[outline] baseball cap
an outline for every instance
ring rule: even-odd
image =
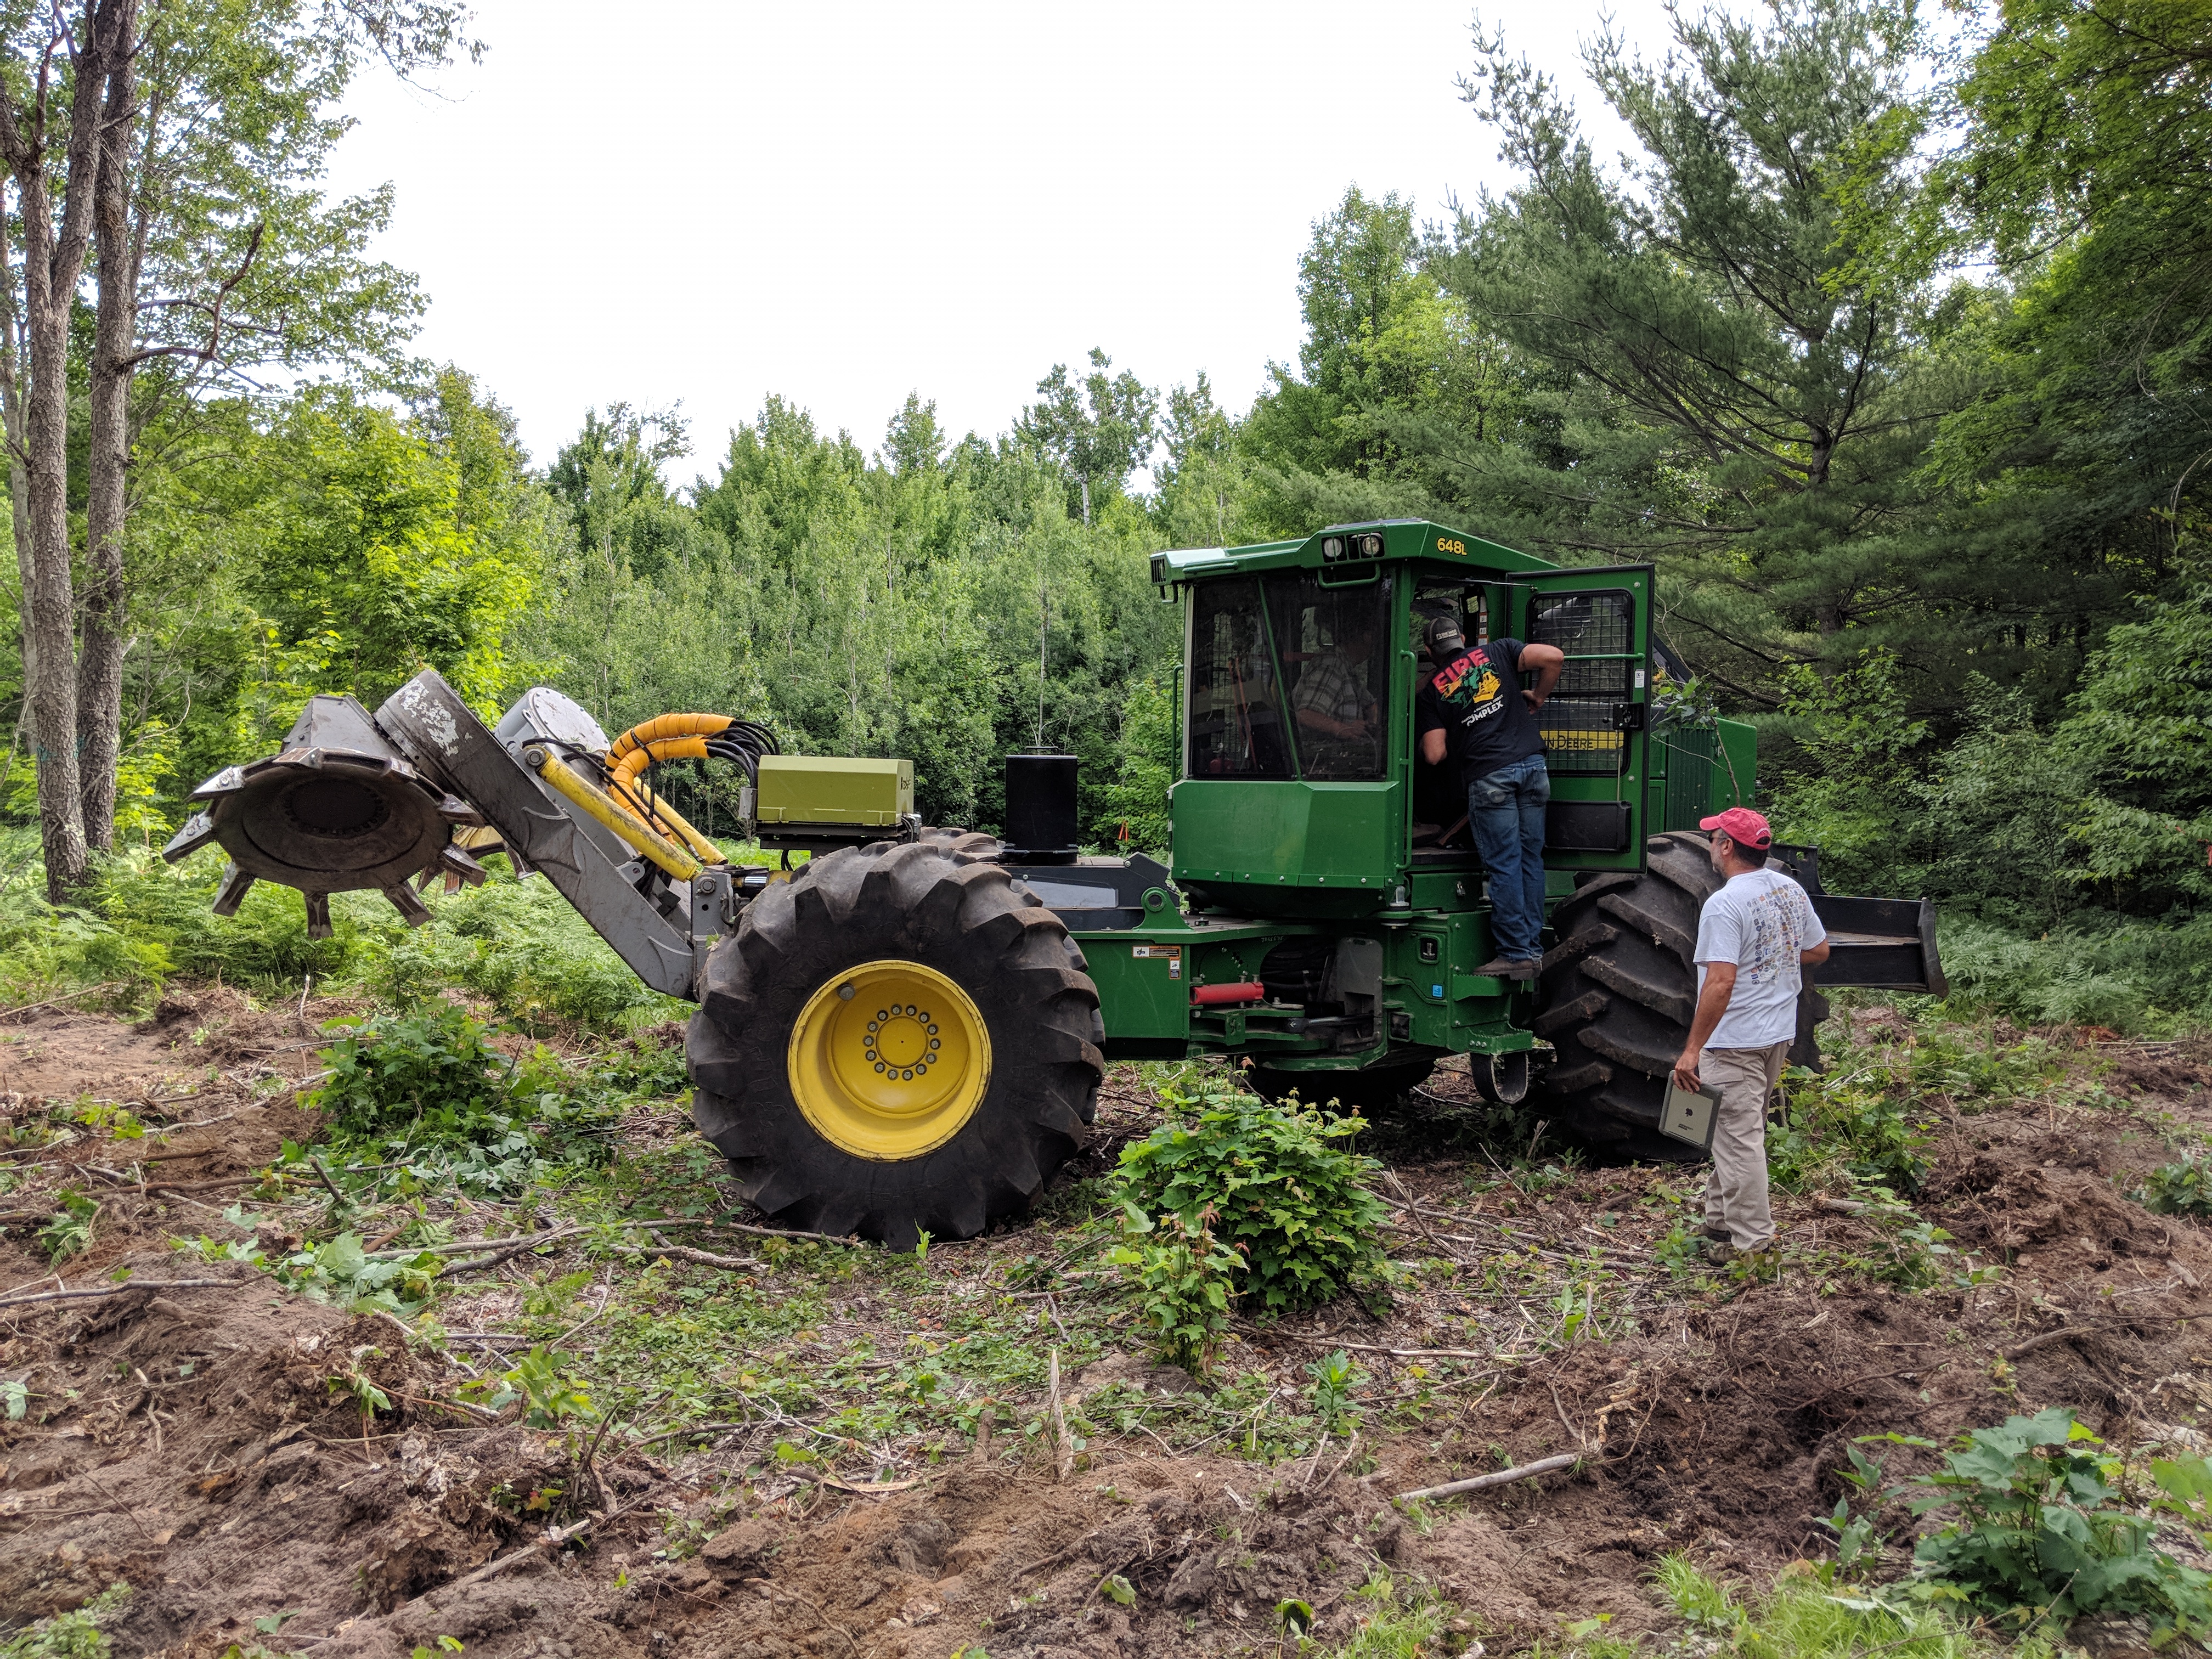
[[[1768,821],[1758,812],[1744,807],[1733,807],[1717,815],[1701,819],[1698,827],[1708,831],[1718,830],[1737,845],[1757,849],[1765,849],[1772,844],[1772,832]]]
[[[1461,650],[1466,645],[1463,632],[1457,620],[1447,616],[1436,617],[1428,623],[1424,634],[1424,642],[1431,657],[1439,657],[1443,652]]]

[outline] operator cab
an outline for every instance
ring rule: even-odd
[[[1471,645],[1504,636],[1559,646],[1568,659],[1557,690],[1539,716],[1553,781],[1546,863],[1571,888],[1573,871],[1642,867],[1650,567],[1568,569],[1424,520],[1332,526],[1303,541],[1156,554],[1152,571],[1165,598],[1186,597],[1183,770],[1171,796],[1176,878],[1200,905],[1252,915],[1355,916],[1480,897],[1479,866],[1466,828],[1465,786],[1455,759],[1433,766],[1419,759],[1413,700],[1432,665],[1421,643],[1431,620],[1449,616]]]

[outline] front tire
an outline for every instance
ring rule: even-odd
[[[1028,1208],[1086,1136],[1103,1073],[1097,993],[1063,924],[1032,896],[1016,894],[988,838],[939,835],[915,843],[881,843],[823,856],[749,905],[736,934],[714,949],[687,1037],[695,1122],[732,1165],[744,1195],[780,1224],[806,1231],[862,1237],[911,1249],[921,1234],[964,1239]]]

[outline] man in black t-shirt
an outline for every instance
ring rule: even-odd
[[[1534,717],[1557,684],[1565,658],[1559,647],[1504,638],[1469,647],[1456,621],[1443,617],[1429,623],[1425,640],[1435,671],[1420,684],[1416,708],[1421,757],[1430,764],[1441,764],[1455,745],[1468,790],[1469,827],[1487,872],[1496,957],[1476,972],[1522,979],[1534,977],[1540,957],[1545,884],[1543,850],[1550,788],[1541,737]]]

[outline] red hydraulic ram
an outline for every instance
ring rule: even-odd
[[[1208,1006],[1265,1000],[1266,988],[1259,982],[1238,982],[1227,984],[1199,986],[1193,988],[1191,999],[1194,1006]]]

